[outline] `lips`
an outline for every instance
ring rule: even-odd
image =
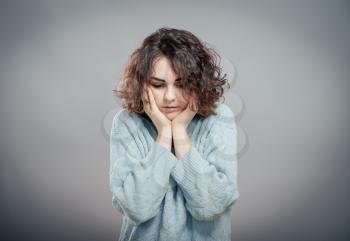
[[[164,107],[163,106],[162,111],[166,113],[170,113],[178,110],[178,107]]]

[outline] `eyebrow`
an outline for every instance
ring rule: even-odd
[[[152,79],[159,81],[166,82],[165,80],[157,77],[151,76],[151,80]],[[182,78],[178,78],[174,81],[180,81],[181,79]]]

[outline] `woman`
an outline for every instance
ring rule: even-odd
[[[198,38],[188,31],[169,28],[161,28],[145,38],[141,46],[132,53],[116,92],[118,97],[122,100],[123,109],[116,114],[112,122],[110,145],[110,189],[112,193],[112,204],[123,216],[123,222],[119,240],[162,241],[200,241],[211,240],[226,241],[230,240],[231,228],[230,209],[239,197],[237,182],[237,161],[236,157],[237,139],[237,132],[233,113],[225,103],[217,103],[223,95],[223,86],[227,82],[216,62],[216,51],[206,47]]]

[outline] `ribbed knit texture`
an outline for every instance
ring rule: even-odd
[[[237,130],[234,115],[231,109],[225,103],[219,103],[216,109],[217,114],[204,118],[198,115],[194,116],[187,128],[188,134],[191,140],[192,146],[178,161],[172,148],[171,152],[156,142],[157,130],[149,117],[134,113],[129,114],[123,109],[114,116],[111,130],[110,145],[110,189],[112,193],[112,205],[123,217],[123,221],[119,241],[231,241],[231,224],[230,211],[232,206],[240,196],[237,184]]]

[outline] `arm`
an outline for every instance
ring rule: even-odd
[[[128,120],[122,112],[118,114],[114,117],[111,130],[110,145],[110,189],[112,193],[112,205],[124,215],[128,217],[135,225],[142,223],[152,218],[158,213],[163,197],[168,189],[170,172],[176,163],[176,158],[162,145],[157,142],[147,142],[144,135],[149,133],[143,133],[130,117]]]
[[[201,151],[195,146],[186,144],[186,141],[179,142],[188,148],[176,147],[175,140],[175,132],[173,132],[175,148],[181,150],[176,154],[179,155],[180,159],[171,173],[171,174],[182,190],[186,201],[186,208],[196,220],[209,221],[222,213],[238,199],[239,195],[237,184],[237,161],[236,157],[237,135],[236,127],[232,111],[225,109],[225,116],[214,116],[214,122],[209,132],[205,132],[208,136]],[[176,137],[183,140],[187,139],[187,134]],[[178,135],[185,132],[177,131]]]
[[[192,144],[187,132],[187,127],[186,127],[179,125],[173,125],[172,128],[173,137],[175,150],[176,159],[181,160],[184,155],[185,154],[189,151],[192,145]]]

